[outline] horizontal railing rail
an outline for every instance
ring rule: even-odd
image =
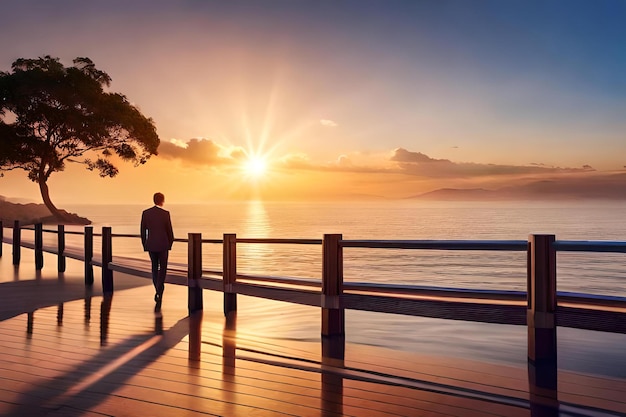
[[[566,241],[563,240],[555,242],[553,246],[556,251],[595,252],[626,253],[626,242],[616,241]]]
[[[526,251],[528,242],[523,240],[364,240],[340,240],[340,246],[346,248],[360,248],[401,249],[449,250],[520,251]],[[553,243],[554,250],[568,252],[577,251],[581,252],[618,253],[626,253],[626,241],[586,241],[558,240]],[[237,238],[236,243],[277,244],[288,244],[321,245],[323,239],[289,238]],[[140,238],[140,234],[132,234],[114,233],[111,237]],[[202,239],[202,243],[222,244],[224,239]],[[62,233],[69,235],[79,235],[84,236],[84,232],[66,230]],[[46,233],[59,234],[58,230],[45,228],[41,230]],[[175,238],[174,242],[187,243],[188,238]],[[35,226],[19,226],[23,230],[35,230]],[[102,233],[93,233],[93,237],[101,237]],[[13,227],[3,226],[3,229],[13,230]]]
[[[320,239],[296,239],[274,238],[237,238],[235,243],[246,243],[269,244],[285,244],[320,245],[324,242]]]
[[[339,245],[344,248],[365,248],[396,249],[414,249],[437,250],[474,250],[497,251],[526,251],[528,242],[519,240],[485,240],[481,241],[471,240],[340,240]]]

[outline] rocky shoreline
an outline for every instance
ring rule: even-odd
[[[60,210],[65,216],[67,220],[60,221],[58,218],[54,217],[44,204],[26,203],[28,204],[13,203],[0,198],[0,221],[2,221],[5,227],[12,225],[15,220],[19,220],[22,225],[30,225],[38,223],[49,224],[63,224],[86,225],[91,224],[91,221],[74,213],[69,213],[64,210]]]

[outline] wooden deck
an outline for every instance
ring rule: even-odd
[[[255,330],[242,307],[238,317],[223,318],[221,294],[204,291],[204,313],[189,316],[187,312],[187,288],[168,284],[161,312],[154,312],[151,281],[115,272],[115,295],[103,298],[96,273],[96,285],[91,289],[85,289],[81,276],[82,264],[68,259],[68,272],[58,275],[52,255],[42,271],[36,273],[27,250],[18,269],[11,265],[10,246],[6,245],[0,263],[0,416],[438,416],[626,416],[626,380],[558,371],[558,390],[529,390],[529,369],[455,358],[438,357],[330,340],[322,341],[317,333],[310,342],[277,339]]]

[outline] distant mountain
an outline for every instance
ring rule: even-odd
[[[582,180],[567,179],[561,180],[548,180],[540,181],[518,186],[506,187],[498,190],[498,193],[504,196],[524,198],[559,199],[626,199],[626,182],[624,176],[614,176],[607,178],[590,178]]]
[[[422,194],[409,197],[411,199],[440,200],[475,200],[492,199],[496,196],[497,192],[480,188],[466,189],[443,188]]]
[[[492,190],[488,190],[480,188],[464,189],[446,188],[408,197],[412,199],[435,200],[457,200],[462,201],[485,200],[526,200],[531,199],[552,200],[593,199],[616,200],[626,200],[626,174],[621,174],[607,176],[584,178],[569,178],[537,181],[521,185],[510,186]]]
[[[388,198],[383,196],[371,194],[359,193],[340,193],[332,196],[332,201],[341,200],[361,200],[365,201],[374,200],[374,201],[379,200],[387,200]]]

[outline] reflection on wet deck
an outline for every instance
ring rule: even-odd
[[[124,415],[169,416],[173,415],[268,416],[282,415],[301,416],[485,416],[625,415],[626,411],[626,380],[563,372],[553,363],[535,363],[526,368],[446,357],[440,357],[347,343],[343,337],[303,341],[276,339],[270,334],[257,334],[247,321],[246,328],[238,328],[237,312],[223,317],[221,295],[205,291],[204,312],[187,315],[187,287],[168,285],[161,311],[155,312],[149,280],[118,274],[115,295],[104,298],[97,284],[91,289],[85,289],[79,266],[62,275],[45,270],[35,280],[31,275],[34,268],[26,263],[16,271],[8,259],[0,260],[0,416],[120,416]]]

